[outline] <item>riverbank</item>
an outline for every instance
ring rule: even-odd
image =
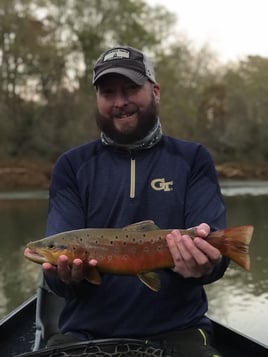
[[[51,175],[51,171],[53,166],[51,163],[47,162],[28,160],[0,160],[0,190],[25,189],[30,188],[35,189],[47,189],[49,185]]]
[[[0,160],[0,190],[21,189],[26,189],[30,188],[35,189],[47,189],[49,185],[53,164],[48,162],[28,160]],[[247,180],[253,179],[268,180],[268,162],[260,164],[250,163],[240,163],[232,162],[215,165],[220,179]]]
[[[220,179],[226,179],[249,180],[253,179],[258,180],[268,180],[268,162],[260,163],[242,163],[232,162],[228,162],[222,164],[216,165],[217,172]]]

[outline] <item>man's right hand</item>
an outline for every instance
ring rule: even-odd
[[[56,275],[64,282],[68,284],[73,282],[77,283],[84,279],[85,279],[84,269],[84,265],[82,260],[77,258],[73,260],[72,265],[71,267],[68,262],[68,257],[62,254],[59,258],[57,266],[53,265],[49,263],[43,263],[42,266],[43,270],[47,273]],[[94,267],[97,265],[97,261],[95,259],[91,259],[88,263],[90,267]]]

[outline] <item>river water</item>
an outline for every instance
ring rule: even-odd
[[[251,224],[255,227],[253,239],[250,246],[251,268],[249,274],[232,262],[225,275],[224,278],[206,287],[209,300],[209,314],[221,322],[263,343],[268,345],[268,224],[267,216],[268,208],[268,182],[253,182],[223,181],[221,185],[227,209],[227,216],[228,226],[233,226]],[[28,261],[23,256],[25,244],[29,241],[39,239],[44,236],[47,210],[47,191],[35,191],[23,192],[0,192],[0,213],[1,235],[0,266],[0,318],[3,317],[35,292],[39,271],[39,266]]]

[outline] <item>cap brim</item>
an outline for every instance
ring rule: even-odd
[[[111,73],[119,74],[126,77],[138,85],[142,85],[141,86],[146,82],[147,78],[147,77],[140,73],[136,71],[130,69],[118,67],[114,67],[105,70],[98,75],[93,79],[93,85],[95,85],[98,80],[104,76],[108,74],[113,74]]]

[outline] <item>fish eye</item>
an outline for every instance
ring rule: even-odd
[[[48,246],[49,249],[51,249],[55,248],[55,244],[54,243],[50,243]]]

